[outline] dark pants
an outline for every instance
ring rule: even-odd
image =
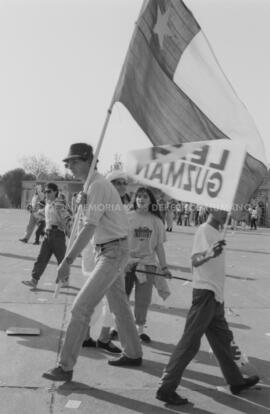
[[[253,229],[253,227],[256,231],[257,227],[257,224],[256,226],[257,219],[253,217],[252,216],[251,221],[250,226],[251,224],[251,229]]]
[[[43,220],[38,223],[38,227],[35,233],[35,242],[39,242],[40,237],[44,235],[45,233],[45,220]]]
[[[135,297],[134,312],[135,320],[136,324],[141,326],[145,325],[147,316],[148,309],[151,303],[152,297],[153,284],[154,276],[150,274],[145,274],[147,280],[143,283],[139,282],[136,276],[136,264],[130,268],[130,269],[125,275],[125,285],[126,293],[129,297],[135,284]],[[156,273],[156,266],[149,265],[145,265],[146,271]]]
[[[177,215],[177,225],[182,225],[182,220],[183,212],[178,212]]]
[[[193,296],[192,305],[188,313],[183,335],[176,347],[163,374],[161,379],[162,383],[161,388],[165,391],[175,391],[181,380],[185,368],[195,356],[199,350],[201,339],[204,333],[218,361],[223,374],[228,384],[232,385],[243,384],[244,380],[242,375],[234,361],[231,349],[230,344],[233,339],[232,333],[228,326],[224,313],[224,304],[216,301],[212,291],[204,289],[193,289]]]
[[[43,273],[53,253],[57,260],[58,264],[60,264],[65,256],[66,248],[65,240],[65,236],[64,232],[57,229],[53,229],[51,230],[46,230],[44,238],[42,243],[39,254],[33,268],[32,273],[32,278],[38,281]]]

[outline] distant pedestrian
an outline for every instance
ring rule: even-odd
[[[182,202],[180,201],[178,201],[176,205],[176,224],[178,225],[182,225],[182,220],[184,212],[184,206]]]
[[[223,250],[224,240],[220,240],[220,234],[218,230],[225,222],[227,212],[212,210],[206,223],[200,226],[195,236],[191,258],[193,269],[193,294],[192,305],[188,313],[183,335],[176,347],[164,371],[156,397],[160,400],[175,405],[180,405],[188,403],[187,399],[177,394],[176,390],[182,378],[184,370],[197,353],[199,349],[202,336],[205,334],[218,361],[223,374],[233,394],[238,394],[243,390],[255,385],[260,379],[256,375],[244,378],[234,360],[231,348],[233,337],[225,318],[224,307],[225,256]]]
[[[46,224],[45,219],[45,201],[43,200],[42,199],[39,203],[39,207],[35,214],[34,215],[36,219],[37,224],[37,228],[35,234],[35,240],[33,244],[35,245],[39,245],[40,243],[40,237],[44,237],[45,233],[45,228]]]
[[[163,223],[165,223],[166,219],[167,205],[166,199],[165,201],[163,194],[162,196],[161,194],[161,197],[157,200],[159,208],[159,209]]]
[[[257,210],[256,206],[253,206],[251,210],[250,224],[250,228],[252,231],[252,229],[256,230],[257,228],[257,220],[258,216],[257,214]]]
[[[33,197],[32,198],[31,203],[28,205],[27,210],[28,210],[30,214],[28,223],[25,232],[24,236],[18,240],[20,241],[27,244],[37,224],[37,219],[35,215],[35,214],[39,208],[39,202],[44,200],[44,194],[41,189],[41,188],[38,184],[35,188]]]
[[[71,210],[74,217],[76,213],[78,208],[77,198],[78,194],[77,192],[74,192],[71,199]]]
[[[197,209],[197,205],[193,203],[191,203],[190,208],[190,224],[191,226],[195,226],[196,224],[196,219]]]
[[[165,216],[167,228],[166,229],[167,232],[172,232],[173,227],[174,209],[174,204],[172,200],[170,200],[169,202],[168,200],[166,211],[166,216]]]
[[[34,264],[32,272],[32,276],[30,280],[23,281],[22,283],[32,288],[36,288],[38,284],[39,280],[46,268],[52,255],[54,254],[59,265],[62,261],[66,253],[65,233],[70,225],[71,218],[61,199],[58,199],[58,187],[55,183],[51,182],[45,186],[46,205],[45,208],[45,220],[46,224],[45,229],[45,234],[38,257]]]
[[[185,203],[184,207],[183,224],[185,226],[190,226],[190,205],[189,203]]]

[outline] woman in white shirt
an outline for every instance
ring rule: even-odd
[[[148,309],[151,302],[153,285],[158,266],[160,266],[164,275],[170,278],[171,276],[166,264],[166,257],[163,245],[166,239],[164,226],[156,199],[150,189],[141,186],[136,192],[133,206],[135,210],[128,213],[129,219],[130,243],[130,258],[128,266],[126,270],[126,291],[129,297],[134,286],[135,286],[135,318],[141,340],[145,342],[150,342],[151,338],[143,332]]]

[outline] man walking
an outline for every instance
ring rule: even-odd
[[[182,405],[188,403],[187,399],[177,394],[176,390],[181,380],[184,370],[199,350],[201,338],[205,334],[210,345],[218,361],[223,374],[233,394],[238,394],[242,391],[254,385],[260,380],[256,375],[245,378],[242,375],[233,358],[231,347],[233,336],[228,326],[224,313],[225,256],[223,249],[225,241],[220,239],[219,227],[224,225],[226,218],[226,212],[212,209],[206,223],[202,224],[195,235],[191,259],[193,268],[193,292],[192,305],[187,316],[184,332],[171,357],[161,379],[161,383],[155,398],[173,405]]]
[[[65,233],[70,225],[71,217],[61,200],[58,199],[58,194],[59,192],[58,187],[55,183],[51,182],[46,185],[45,190],[46,203],[45,208],[45,234],[38,257],[34,264],[32,272],[32,277],[30,280],[22,281],[22,283],[32,288],[36,289],[39,280],[46,268],[53,253],[54,254],[59,265],[62,261],[66,253]]]
[[[40,186],[36,186],[31,202],[27,208],[30,214],[29,219],[29,221],[26,228],[24,236],[18,240],[24,243],[28,243],[29,240],[37,224],[37,218],[35,214],[40,207],[39,206],[39,202],[44,200],[44,195],[42,191],[41,190]]]
[[[138,366],[142,364],[142,349],[124,286],[124,270],[128,260],[128,220],[118,193],[114,186],[105,179],[102,175],[95,171],[88,189],[84,224],[71,249],[58,268],[58,282],[64,280],[69,273],[71,264],[92,238],[95,247],[96,261],[93,271],[78,295],[72,307],[70,321],[68,325],[64,342],[60,357],[59,365],[43,374],[45,378],[55,381],[71,381],[73,373],[73,368],[76,363],[82,343],[86,336],[90,320],[95,307],[106,294],[110,309],[114,313],[119,337],[123,350],[121,357],[115,360],[109,361],[109,365],[122,366]],[[83,143],[76,143],[71,146],[67,157],[63,160],[76,178],[86,181],[93,158],[93,151],[90,145]]]

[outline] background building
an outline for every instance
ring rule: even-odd
[[[259,205],[261,209],[261,213],[258,219],[258,225],[261,226],[270,227],[270,169],[268,173],[260,187],[256,191],[250,202],[251,205]],[[81,181],[73,180],[51,180],[58,185],[59,189],[66,197],[68,203],[71,204],[71,199],[73,194],[82,190],[83,188],[83,184]],[[21,208],[26,208],[31,201],[36,185],[39,184],[44,187],[48,180],[24,180],[22,183],[22,195]],[[127,186],[128,193],[132,196],[135,192],[137,188],[142,184],[129,180],[128,187]],[[163,196],[160,190],[154,189],[153,190],[157,199]],[[167,199],[166,195],[164,199]]]
[[[77,193],[83,189],[83,184],[81,181],[73,180],[50,180],[58,186],[60,192],[64,194],[68,203],[71,204],[71,200],[73,193]],[[30,203],[34,193],[36,185],[41,185],[43,188],[48,182],[48,180],[23,180],[22,183],[22,191],[21,208],[26,208],[29,203]]]

